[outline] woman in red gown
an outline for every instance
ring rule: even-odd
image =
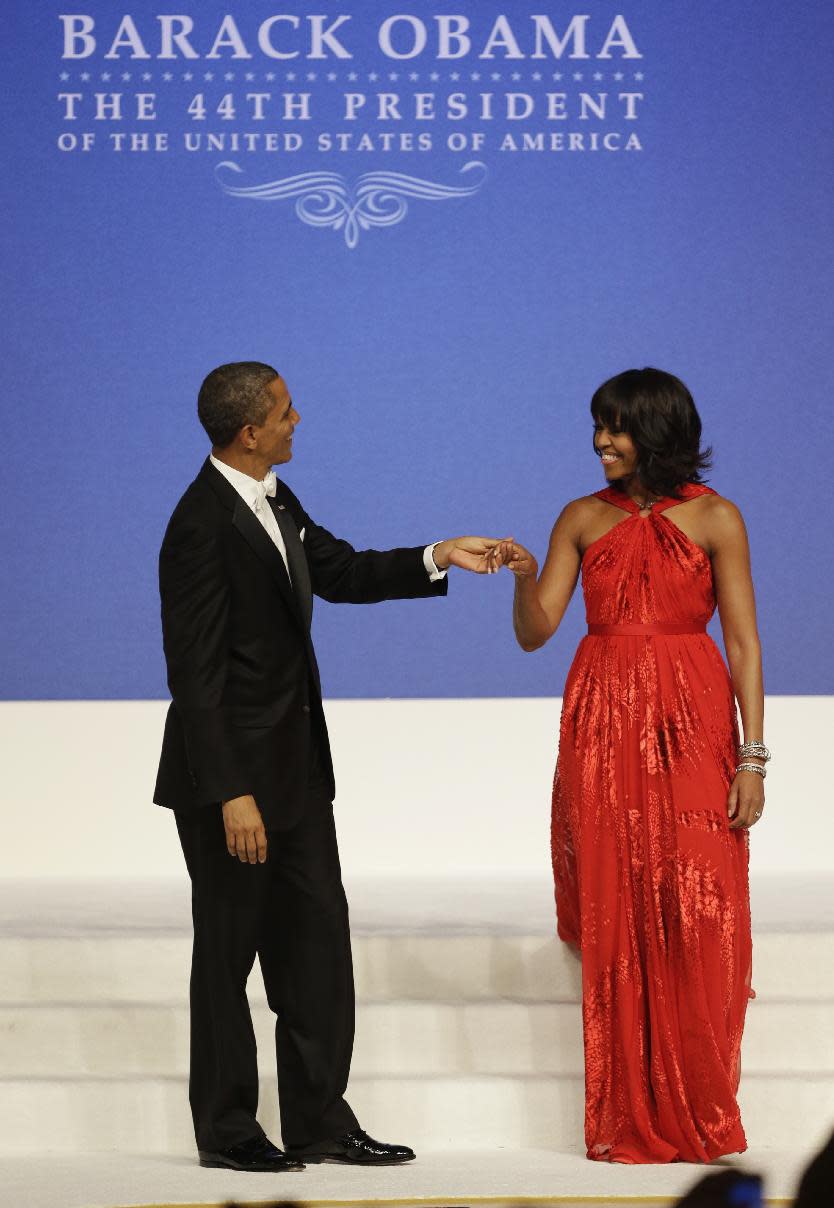
[[[585,1132],[588,1158],[629,1163],[709,1160],[747,1148],[737,1103],[742,1032],[751,982],[751,946],[748,883],[748,830],[762,814],[765,759],[761,664],[745,527],[737,508],[700,481],[710,455],[700,450],[701,423],[687,388],[674,376],[648,368],[628,371],[606,382],[593,397],[594,447],[606,473],[606,489],[567,504],[555,524],[541,578],[535,558],[516,542],[501,552],[515,576],[514,627],[524,650],[538,649],[555,633],[581,572],[588,623],[565,686],[553,799],[552,844],[559,936],[581,951],[586,1095]],[[717,605],[731,674],[705,628]],[[740,747],[735,701],[739,704],[746,744]]]

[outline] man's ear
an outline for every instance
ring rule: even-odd
[[[244,450],[250,451],[257,447],[257,438],[254,426],[251,424],[247,424],[239,430],[236,439]]]

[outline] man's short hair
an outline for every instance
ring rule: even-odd
[[[210,372],[201,385],[198,397],[198,416],[214,448],[226,448],[241,429],[247,424],[262,425],[272,405],[272,401],[265,391],[270,382],[280,376],[274,368],[262,362],[246,361],[221,365]]]

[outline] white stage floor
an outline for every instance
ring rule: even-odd
[[[632,1167],[587,1162],[583,1155],[536,1150],[508,1152],[426,1153],[409,1165],[372,1171],[331,1165],[307,1168],[304,1172],[278,1176],[200,1169],[191,1158],[172,1156],[103,1155],[0,1159],[0,1177],[9,1202],[29,1208],[111,1208],[141,1205],[219,1205],[231,1199],[242,1205],[290,1199],[303,1204],[405,1204],[447,1205],[488,1203],[492,1206],[530,1203],[591,1208],[621,1204],[634,1208],[671,1203],[708,1171],[691,1165]],[[767,1203],[789,1203],[805,1163],[791,1154],[760,1150],[710,1166],[709,1170],[734,1166],[765,1175]]]

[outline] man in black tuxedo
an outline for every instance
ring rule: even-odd
[[[221,366],[207,376],[198,395],[198,415],[212,443],[212,453],[175,508],[161,545],[160,574],[163,638],[171,693],[154,801],[173,810],[192,885],[194,943],[192,964],[190,1101],[201,1165],[270,1171],[302,1169],[304,1161],[388,1164],[413,1159],[411,1148],[377,1142],[363,1131],[345,1099],[353,1041],[354,998],[349,929],[333,819],[334,778],[310,624],[313,594],[334,602],[360,603],[446,595],[445,569],[454,564],[483,574],[498,568],[497,540],[471,537],[452,539],[428,547],[358,552],[315,523],[270,467],[289,461],[299,417],[284,381],[274,369],[254,361]],[[283,1152],[269,1142],[256,1120],[258,1079],[255,1042],[245,988],[257,954],[275,1021]]]

